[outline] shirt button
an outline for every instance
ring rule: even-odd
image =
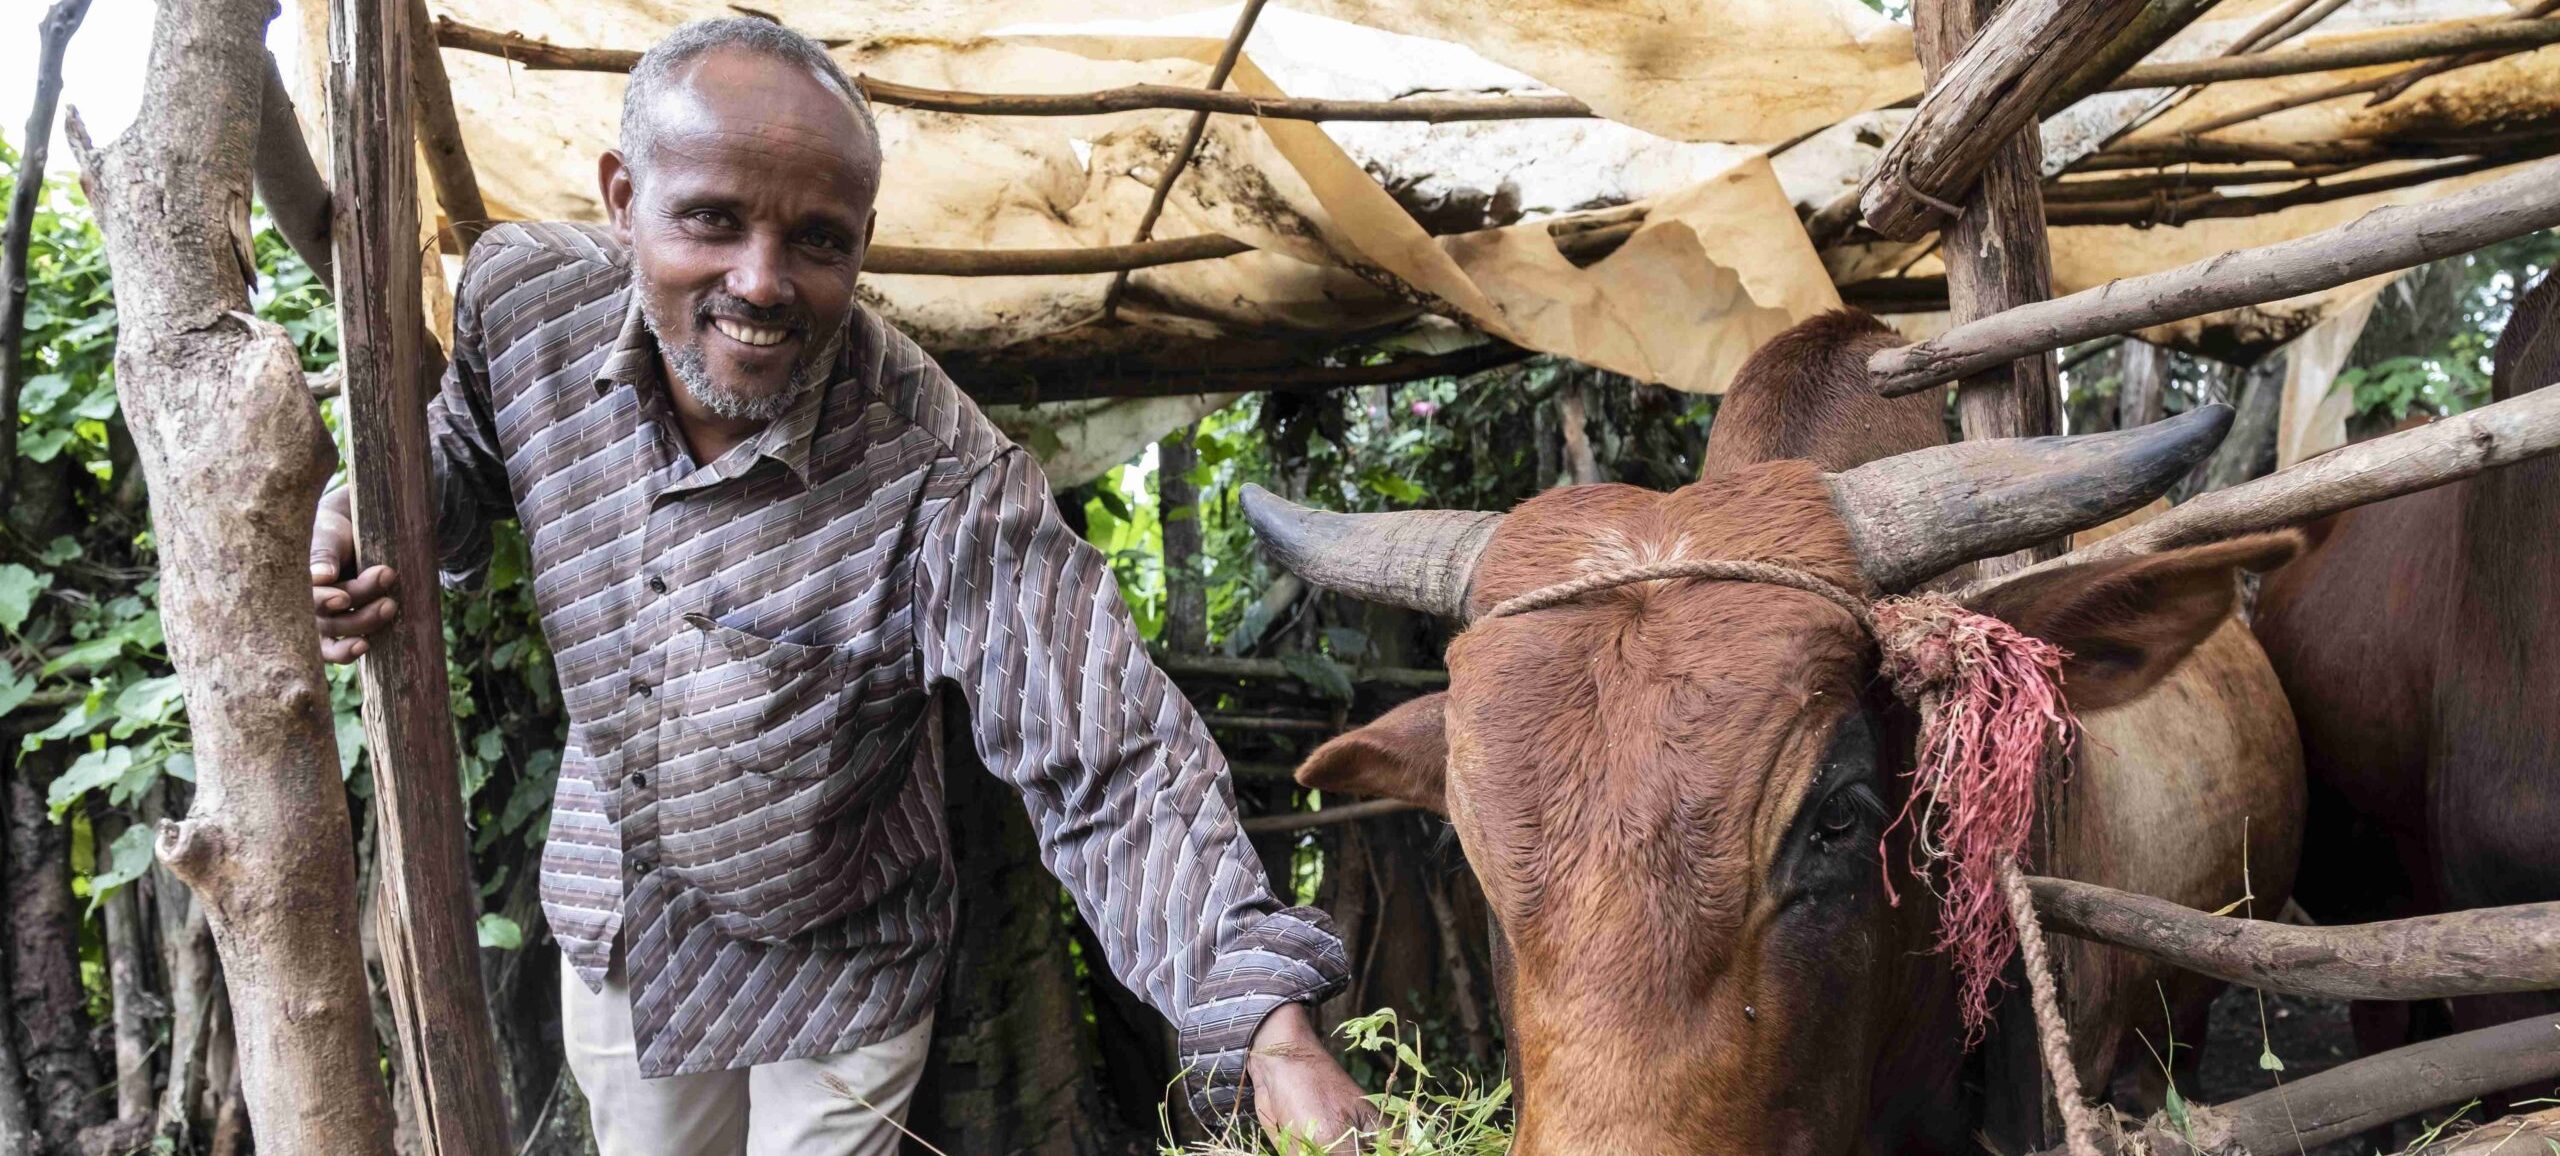
[[[632,688],[633,693],[638,697],[644,699],[650,698],[654,691],[647,683],[634,681]]]
[[[652,574],[646,580],[646,586],[652,592],[658,594],[665,594],[668,589],[665,579],[661,576]]]
[[[654,860],[644,855],[634,855],[627,861],[630,869],[635,875],[646,875],[651,873],[655,870],[656,864]]]
[[[629,785],[634,789],[647,789],[648,783],[645,774],[633,773],[627,779]]]

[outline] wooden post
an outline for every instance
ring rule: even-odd
[[[1941,252],[1947,268],[1951,321],[1959,324],[2051,297],[2051,272],[2040,188],[2041,144],[2035,121],[2029,117],[1985,163],[1979,182],[1962,202],[1963,212],[1944,229]],[[2059,431],[2059,373],[2050,354],[2042,354],[1988,367],[1959,383],[1957,409],[1964,436],[1967,440],[2052,435]],[[1967,46],[1999,0],[1924,0],[1915,11],[1918,52],[1932,86]],[[1977,574],[2002,574],[2059,551],[2059,545],[1977,563]]]
[[[311,609],[307,556],[312,514],[334,457],[289,334],[250,315],[249,177],[271,0],[197,0],[158,8],[140,113],[131,128],[103,150],[92,146],[73,117],[68,135],[105,240],[118,312],[117,390],[145,477],[161,565],[161,613],[170,655],[185,689],[199,780],[188,816],[159,830],[160,861],[200,897],[228,980],[242,1097],[263,1152],[363,1155],[388,1152],[390,1131],[358,942],[352,840]]]
[[[389,563],[399,575],[400,614],[362,658],[365,730],[372,755],[379,822],[376,912],[386,982],[398,1031],[396,1062],[406,1071],[427,1156],[497,1156],[508,1151],[509,1128],[499,1083],[497,1055],[478,964],[476,890],[471,886],[442,634],[425,409],[431,385],[423,369],[413,107],[412,0],[335,0],[331,12],[332,229],[360,563]]]
[[[2168,353],[2164,348],[2128,336],[2120,348],[2120,378],[2117,421],[2119,429],[2132,429],[2160,420],[2165,416],[2165,393],[2169,375]]]

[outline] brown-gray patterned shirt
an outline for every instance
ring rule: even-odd
[[[491,519],[519,516],[531,549],[534,591],[570,719],[540,882],[549,924],[580,976],[600,984],[620,937],[630,980],[639,1064],[648,1076],[715,1070],[842,1051],[899,1034],[933,1006],[952,930],[954,887],[943,808],[938,712],[965,709],[979,756],[1023,797],[1047,864],[1098,934],[1113,971],[1177,1025],[1199,1105],[1217,1119],[1235,1108],[1245,1047],[1266,1012],[1286,1001],[1322,999],[1347,973],[1343,949],[1319,911],[1280,908],[1241,832],[1223,760],[1190,706],[1146,655],[1103,557],[1062,522],[1033,459],[1006,441],[913,342],[861,307],[842,335],[829,383],[713,463],[696,464],[677,431],[621,250],[592,226],[530,223],[497,227],[475,244],[456,304],[452,366],[430,411],[446,581],[468,581],[487,560]]]

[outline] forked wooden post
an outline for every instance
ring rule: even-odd
[[[387,562],[398,572],[401,613],[362,659],[365,730],[372,755],[378,816],[378,933],[403,1063],[429,1156],[499,1156],[510,1149],[494,1037],[479,970],[475,889],[471,886],[441,625],[425,408],[431,385],[423,370],[412,76],[412,0],[334,0],[330,21],[334,247],[360,566]]]
[[[1951,321],[1960,324],[2051,297],[2049,248],[2040,189],[2041,142],[2035,120],[2028,116],[1982,163],[1979,180],[1961,202],[1963,211],[1943,228],[1942,258],[1946,262]],[[2050,435],[2059,432],[2058,370],[2052,357],[2033,356],[1981,367],[1959,384],[1957,409],[1964,436],[1967,440]],[[1923,0],[1915,10],[1918,51],[1933,90],[1989,17],[1999,0]],[[1977,563],[1980,573],[2005,573],[2057,552],[2059,545]]]

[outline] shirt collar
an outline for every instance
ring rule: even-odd
[[[865,311],[857,304],[846,325],[834,334],[818,363],[827,367],[825,381],[803,391],[786,412],[757,433],[751,442],[753,453],[740,460],[770,457],[786,468],[805,485],[809,484],[808,465],[817,426],[829,396],[849,372],[846,364],[850,330],[862,320]],[[628,298],[623,323],[595,377],[594,386],[599,396],[619,384],[645,389],[658,374],[659,347],[642,314],[636,285],[625,289]]]

